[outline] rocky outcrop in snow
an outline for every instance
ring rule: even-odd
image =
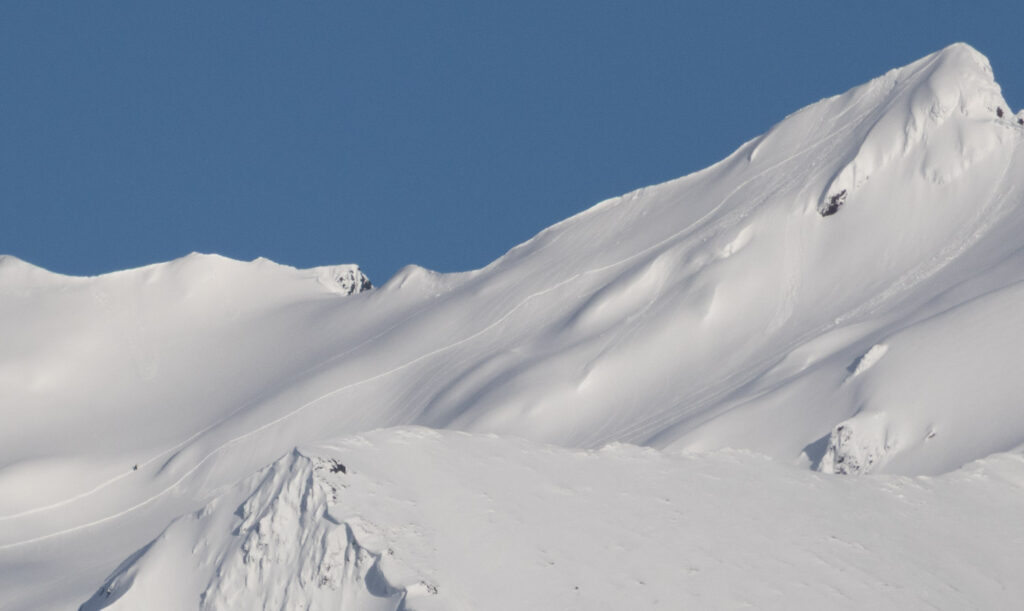
[[[319,273],[319,277],[321,284],[333,292],[343,295],[350,295],[370,290],[373,286],[370,280],[357,265],[339,265],[316,268]]]
[[[819,465],[819,471],[826,473],[846,475],[866,474],[885,462],[894,450],[895,441],[890,433],[884,418],[881,414],[861,414],[837,425],[833,430],[830,436],[827,450]]]

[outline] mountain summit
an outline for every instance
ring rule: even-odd
[[[0,591],[11,609],[57,608],[86,601],[84,608],[283,608],[287,602],[303,608],[571,608],[638,595],[668,601],[684,579],[690,592],[715,596],[715,542],[680,533],[675,542],[694,556],[684,576],[672,549],[656,552],[636,532],[678,532],[684,506],[709,523],[735,516],[754,538],[813,506],[804,531],[746,557],[726,554],[733,569],[754,561],[744,587],[700,607],[764,603],[775,566],[822,577],[821,585],[786,591],[790,603],[837,604],[852,575],[883,570],[857,549],[872,545],[863,532],[938,534],[943,527],[868,511],[836,531],[835,512],[881,507],[900,513],[904,490],[920,503],[944,503],[938,517],[971,511],[1003,529],[975,527],[962,549],[973,559],[1024,533],[983,503],[953,501],[963,489],[997,496],[1013,509],[1023,498],[988,481],[1024,481],[1020,448],[1024,441],[1024,383],[1016,370],[1024,358],[1024,156],[1024,123],[1003,99],[984,55],[958,43],[842,94],[804,107],[707,170],[605,201],[543,231],[481,270],[443,275],[411,265],[376,290],[355,266],[295,270],[262,259],[249,263],[198,254],[166,264],[89,278],[53,275],[12,258],[0,259],[0,475]],[[965,579],[944,601],[1004,603],[930,545],[911,546],[922,571],[887,567],[911,591],[936,571]],[[508,573],[482,570],[475,540],[509,552]],[[609,540],[629,564],[599,563],[600,548],[573,547],[565,532],[587,541]],[[832,584],[815,552],[856,568]],[[993,553],[992,575],[1018,575],[1021,561]],[[817,474],[891,474],[893,484],[828,477]],[[483,517],[534,530],[501,538]],[[868,587],[862,594],[894,606],[903,595]],[[526,600],[508,583],[534,584],[541,598]],[[580,517],[575,497],[610,509]],[[751,486],[731,497],[714,476]],[[506,497],[492,482],[499,477],[521,495]],[[1007,578],[1000,592],[1022,594],[1019,581]],[[446,512],[410,508],[453,501]],[[624,570],[655,556],[658,567]],[[816,506],[817,490],[836,495]],[[934,484],[913,477],[945,474]],[[462,506],[476,512],[454,520]]]
[[[837,99],[825,112],[854,116],[857,147],[829,182],[818,208],[823,216],[835,213],[847,196],[852,196],[876,173],[884,172],[887,165],[918,153],[919,170],[927,180],[940,185],[952,182],[973,164],[989,155],[999,143],[999,132],[985,128],[995,118],[1011,123],[1015,121],[995,82],[987,58],[963,43],[954,45],[903,68],[894,71]]]

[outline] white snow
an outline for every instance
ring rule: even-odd
[[[176,521],[140,556],[101,586],[84,609],[180,609],[198,606],[202,609],[441,609],[804,608],[996,608],[1024,594],[1018,551],[1024,528],[1018,517],[1024,509],[1024,454],[1005,455],[935,479],[898,477],[847,479],[797,471],[746,451],[724,451],[702,456],[661,452],[617,443],[597,451],[570,450],[514,439],[417,429],[387,429],[292,452],[195,513]],[[346,472],[331,472],[334,464],[343,464]],[[170,582],[176,590],[160,592]]]
[[[377,289],[353,265],[297,270],[262,259],[246,263],[208,254],[85,279],[53,274],[10,256],[0,261],[0,609],[120,606],[124,608],[282,608],[398,608],[620,608],[628,596],[642,606],[701,607],[883,606],[1000,607],[1019,595],[1018,525],[1024,416],[1018,363],[1023,362],[1024,128],[1002,96],[985,57],[959,43],[792,115],[707,170],[611,199],[553,226],[481,270],[446,275],[410,265]],[[349,479],[315,468],[333,458],[356,467]],[[816,471],[870,475],[837,478]]]

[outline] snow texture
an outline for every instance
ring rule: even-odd
[[[179,601],[161,608],[232,609],[442,609],[605,608],[832,608],[997,607],[1024,594],[1016,552],[1024,527],[1016,517],[1024,507],[1024,456],[1018,454],[933,480],[899,477],[872,480],[836,478],[794,470],[745,451],[724,451],[698,456],[614,444],[597,451],[570,450],[511,439],[402,427],[347,438],[292,453],[220,497],[198,513],[174,524],[131,564],[115,572],[84,609],[158,608],[148,583],[120,589],[134,575],[177,584]],[[331,473],[328,464],[344,460],[352,467],[348,474]]]
[[[407,609],[693,607],[1004,608],[1019,600],[1021,472],[1024,335],[1024,115],[1005,102],[986,58],[966,44],[956,44],[853,89],[803,108],[704,171],[610,199],[543,231],[481,270],[444,275],[411,264],[376,289],[355,265],[299,270],[260,258],[249,263],[198,253],[168,262],[84,279],[51,273],[9,255],[0,261],[0,609],[196,608]]]

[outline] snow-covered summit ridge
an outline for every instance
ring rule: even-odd
[[[920,159],[919,171],[931,181],[941,185],[952,181],[970,166],[988,156],[1007,134],[1007,128],[1019,127],[995,80],[988,59],[966,44],[958,43],[900,69],[895,70],[854,91],[859,95],[871,97],[881,94],[886,98],[863,118],[859,146],[830,182],[822,194],[819,210],[823,215],[834,214],[840,205],[876,173],[898,158],[913,153],[915,148],[922,147],[928,150]]]
[[[915,180],[921,177],[940,186],[952,182],[972,165],[984,159],[1009,138],[1019,137],[1021,125],[1002,96],[987,58],[965,43],[957,43],[903,67],[895,69],[845,93],[813,104],[788,117],[769,132],[749,154],[751,161],[777,148],[791,148],[797,140],[837,119],[844,124],[844,149],[839,157],[822,161],[830,164],[830,176],[815,200],[816,208],[823,217],[835,214],[848,200],[857,198],[859,190],[876,174],[885,173],[890,166],[902,166],[903,180]]]
[[[950,94],[957,80],[986,77],[970,50],[958,45],[845,93],[807,106],[705,171],[604,202],[547,229],[481,270],[445,275],[409,265],[378,290],[341,300],[319,283],[325,270],[295,270],[264,261],[244,263],[203,255],[123,273],[33,285],[0,285],[0,418],[13,424],[0,430],[0,589],[14,609],[47,608],[38,599],[66,589],[56,609],[85,600],[125,558],[158,535],[174,517],[189,514],[297,446],[408,423],[593,450],[613,442],[695,451],[729,448],[768,455],[796,481],[832,482],[810,468],[839,473],[938,474],[1024,443],[1024,413],[1019,408],[1024,339],[1024,137],[1016,118],[967,89]],[[842,208],[822,219],[818,205],[841,176],[850,177]],[[25,554],[45,556],[48,570],[20,580]],[[182,559],[200,536],[179,525]],[[102,551],[57,558],[49,549]],[[384,507],[371,485],[365,507]],[[265,504],[282,517],[293,502]],[[51,575],[68,575],[68,583],[51,590]],[[358,543],[380,554],[360,533]]]
[[[72,276],[54,273],[10,255],[0,255],[0,288],[28,288],[55,284],[108,283],[114,281],[136,281],[146,285],[163,282],[173,282],[179,284],[200,283],[215,277],[220,281],[236,279],[241,282],[259,282],[261,277],[276,282],[289,279],[314,279],[324,288],[331,292],[346,295],[362,292],[373,288],[369,279],[356,264],[334,265],[300,269],[261,257],[248,262],[234,259],[222,255],[193,252],[177,259],[126,270],[110,272],[93,276]]]

